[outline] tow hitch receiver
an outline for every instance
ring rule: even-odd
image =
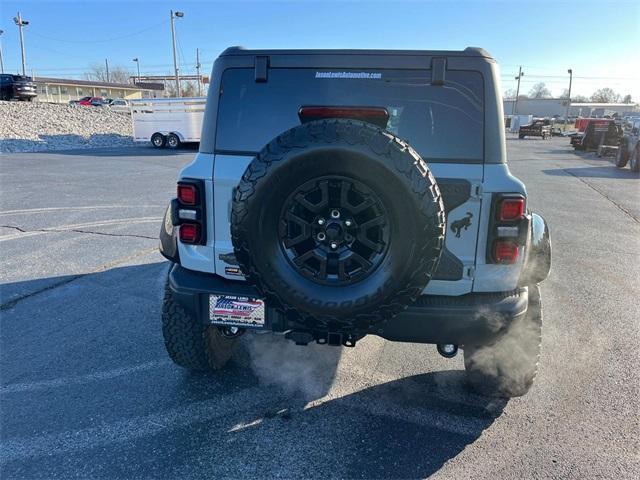
[[[354,347],[358,339],[356,335],[352,333],[332,332],[311,331],[301,330],[291,330],[285,333],[285,338],[293,341],[298,345],[306,345],[315,340],[318,344],[336,346]]]

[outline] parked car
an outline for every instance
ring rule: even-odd
[[[82,97],[84,98],[78,101],[78,105],[87,106],[102,106],[106,103],[105,102],[103,97]]]
[[[519,129],[519,139],[523,139],[527,136],[531,137],[534,136],[541,137],[544,139],[551,137],[551,123],[549,119],[535,119],[532,124],[521,126]]]
[[[529,210],[525,185],[507,169],[497,65],[485,50],[475,48],[453,51],[249,50],[230,47],[214,63],[198,155],[179,175],[176,198],[170,202],[160,229],[161,253],[171,261],[162,308],[162,328],[168,356],[178,365],[193,370],[221,369],[228,362],[241,334],[276,332],[300,346],[312,343],[351,347],[367,335],[377,335],[391,341],[436,344],[441,355],[452,358],[462,344],[467,378],[472,387],[485,394],[506,397],[524,395],[533,383],[540,354],[542,315],[539,283],[547,277],[551,263],[550,232],[543,218]]]
[[[70,105],[77,105],[81,102],[85,102],[89,101],[92,97],[90,96],[86,96],[79,99],[71,100],[69,102]]]
[[[37,97],[36,85],[33,81],[32,77],[19,75],[5,74],[0,74],[0,100],[7,100],[32,101]]]
[[[126,113],[130,113],[130,109],[129,102],[125,99],[119,98],[115,98],[117,99],[111,99],[111,100],[108,104],[109,108],[115,111]]]
[[[636,172],[640,171],[640,144],[639,140],[640,136],[640,119],[634,119],[630,127],[630,129],[625,132],[620,140],[616,157],[616,166],[619,168],[624,168],[628,162],[632,171]]]

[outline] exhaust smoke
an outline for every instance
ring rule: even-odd
[[[273,334],[253,334],[244,336],[244,340],[250,359],[251,368],[263,384],[270,385],[275,385],[280,387],[290,394],[298,393],[303,395],[306,401],[320,398],[328,392],[333,382],[343,347],[337,347],[318,345],[314,343],[304,346],[297,345],[293,342],[286,339],[281,335]]]
[[[484,393],[509,397],[524,395],[529,390],[537,373],[540,352],[542,319],[542,308],[538,286],[530,286],[529,291],[529,306],[525,315],[514,320],[500,337],[491,344],[482,346],[466,346],[464,359],[469,379],[476,389]],[[500,324],[500,318],[496,316],[494,320],[496,326]]]

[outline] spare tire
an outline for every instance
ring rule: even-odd
[[[354,120],[337,119],[313,121],[293,128],[274,139],[251,161],[235,191],[232,210],[231,231],[235,254],[244,274],[269,301],[288,316],[312,327],[320,325],[326,328],[367,328],[400,312],[422,292],[437,267],[445,236],[445,215],[440,191],[424,160],[407,144],[393,135],[370,124]]]

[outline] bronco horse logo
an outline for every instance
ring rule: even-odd
[[[462,229],[467,230],[471,224],[471,219],[474,215],[470,212],[466,212],[466,216],[453,222],[450,227],[453,232],[455,232],[455,237],[460,238]]]

